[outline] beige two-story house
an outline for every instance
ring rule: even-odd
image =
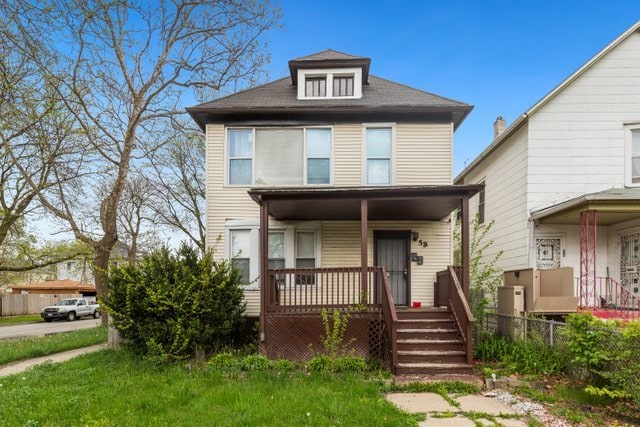
[[[466,348],[462,336],[468,324],[449,307],[428,311],[436,305],[449,305],[449,297],[457,299],[457,292],[440,292],[440,302],[433,299],[438,272],[446,272],[452,261],[452,211],[465,205],[481,186],[452,186],[452,149],[454,132],[472,109],[470,105],[370,75],[371,59],[329,50],[289,61],[290,76],[187,109],[206,134],[207,206],[207,243],[220,258],[232,258],[244,277],[247,316],[260,316],[262,349],[271,356],[305,357],[318,328],[319,310],[323,308],[354,311],[350,327],[364,351],[371,351],[371,328],[380,327],[394,359],[394,369],[414,362],[414,370],[433,368],[429,363],[449,361],[468,369]],[[433,345],[443,347],[441,358],[421,359],[420,352]],[[452,279],[464,292],[469,280],[464,265],[460,276]],[[419,316],[412,324],[402,317]],[[438,330],[432,331],[429,315]],[[438,337],[443,343],[429,344]]]

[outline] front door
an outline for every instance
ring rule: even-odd
[[[385,267],[387,272],[395,305],[402,306],[408,306],[410,299],[410,266],[409,259],[410,231],[374,231],[374,246],[375,265]]]

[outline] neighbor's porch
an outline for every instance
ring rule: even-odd
[[[624,188],[583,195],[577,198],[535,212],[531,217],[538,225],[535,233],[536,243],[543,241],[552,249],[548,252],[553,255],[555,244],[566,255],[563,264],[574,268],[576,294],[579,298],[579,309],[591,311],[598,316],[608,318],[635,319],[640,317],[640,193],[638,189]],[[541,264],[537,253],[535,264]],[[560,263],[550,257],[549,262]]]
[[[468,200],[482,188],[477,185],[462,186],[422,186],[379,188],[367,187],[332,189],[255,189],[248,192],[260,206],[260,276],[261,286],[260,335],[262,351],[272,357],[283,357],[305,359],[311,356],[310,345],[319,348],[319,338],[323,333],[322,321],[319,314],[323,309],[349,311],[350,317],[347,335],[355,340],[354,345],[358,353],[367,356],[377,353],[388,359],[392,368],[398,365],[398,313],[390,281],[395,277],[381,265],[369,265],[369,224],[373,221],[443,221],[456,209],[462,209],[462,263],[459,276],[450,268],[452,288],[449,303],[463,339],[467,357],[471,357],[470,325],[473,320],[466,301],[469,289],[469,255]],[[358,221],[360,226],[360,265],[306,269],[268,269],[268,254],[269,218],[284,221],[320,220],[325,221]]]

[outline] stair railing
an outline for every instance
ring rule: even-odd
[[[472,335],[474,318],[471,312],[468,302],[464,295],[455,267],[449,265],[448,269],[451,286],[449,293],[449,305],[459,329],[465,346],[465,351],[468,365],[472,363]]]
[[[382,268],[380,275],[381,279],[382,309],[386,327],[387,335],[390,344],[391,354],[391,369],[394,374],[396,373],[398,361],[397,324],[398,320],[392,293],[387,273],[385,268]]]
[[[625,320],[634,320],[640,318],[640,298],[612,278],[608,277],[597,277],[592,284],[580,285],[580,305],[582,309],[593,310],[609,310],[614,312],[618,318]]]

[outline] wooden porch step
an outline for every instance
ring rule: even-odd
[[[397,329],[399,339],[406,339],[410,338],[421,339],[457,339],[459,335],[458,329],[448,328],[421,328],[417,329]]]
[[[405,311],[398,310],[396,313],[399,320],[407,320],[412,319],[425,320],[432,319],[436,320],[447,319],[452,319],[452,315],[450,310],[448,308],[444,309],[436,309],[427,311],[409,310],[403,310]]]
[[[437,350],[446,351],[448,350],[453,351],[464,351],[463,342],[459,339],[441,339],[409,338],[402,339],[398,339],[398,351],[409,351],[413,350],[418,351],[433,351]]]
[[[444,364],[466,363],[466,353],[462,350],[402,350],[398,352],[398,359],[399,363],[446,363]]]
[[[450,373],[448,374],[457,373],[457,374],[464,373],[471,373],[473,370],[473,366],[465,363],[432,363],[427,362],[423,363],[399,363],[397,366],[397,375],[416,374],[435,374]]]
[[[458,329],[452,328],[420,328],[416,329],[410,328],[412,329],[406,328],[408,329],[397,329],[398,334],[399,333],[456,333]]]

